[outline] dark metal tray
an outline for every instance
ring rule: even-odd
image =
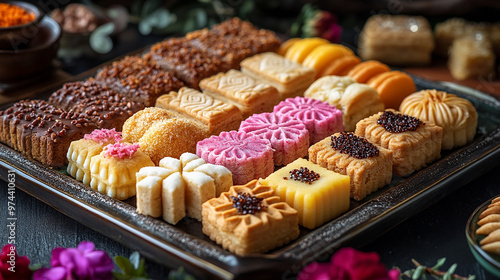
[[[202,233],[200,222],[190,218],[185,218],[174,227],[161,220],[137,214],[135,207],[135,197],[123,202],[110,198],[95,191],[61,172],[47,167],[24,156],[4,145],[0,145],[0,179],[7,180],[8,171],[16,171],[16,182],[19,188],[63,213],[89,227],[94,229],[151,259],[168,267],[184,266],[188,272],[200,278],[215,279],[249,279],[256,275],[266,279],[291,279],[307,263],[314,260],[327,260],[334,251],[343,246],[367,242],[416,213],[436,202],[466,183],[482,174],[500,162],[500,102],[486,94],[452,84],[438,83],[419,78],[413,77],[418,89],[434,88],[454,93],[471,101],[477,109],[479,117],[478,132],[473,143],[459,149],[444,153],[438,161],[406,178],[394,177],[392,183],[359,202],[351,200],[350,210],[341,216],[314,230],[301,229],[300,237],[291,243],[271,252],[247,257],[240,257],[223,249],[212,241]],[[48,92],[39,94],[42,98],[47,96]]]

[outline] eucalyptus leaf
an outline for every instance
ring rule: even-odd
[[[432,269],[436,270],[440,268],[443,264],[444,266],[444,264],[446,260],[446,258],[442,258],[438,260],[436,264]]]
[[[109,35],[113,32],[115,27],[113,22],[109,22],[102,25],[95,29],[91,34],[89,40],[90,45],[93,50],[98,53],[103,54],[107,53],[112,50],[113,46],[113,42]]]
[[[421,266],[420,266],[416,268],[412,275],[412,280],[416,280],[420,279],[420,276],[421,278],[423,272],[425,271],[425,267]]]

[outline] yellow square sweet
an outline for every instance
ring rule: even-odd
[[[350,197],[350,180],[349,176],[337,173],[301,158],[300,158],[271,174],[266,179],[262,180],[262,184],[270,186],[274,188],[277,195],[291,206],[298,211],[299,224],[310,229],[317,227],[347,211],[349,207]]]

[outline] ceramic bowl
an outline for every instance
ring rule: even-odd
[[[40,21],[38,33],[29,43],[25,48],[18,50],[0,50],[0,83],[9,83],[28,78],[33,78],[33,75],[40,75],[46,73],[52,66],[54,58],[56,58],[59,45],[59,39],[61,35],[61,29],[58,23],[48,16],[44,16],[44,18]]]
[[[8,27],[0,27],[0,49],[5,50],[20,50],[28,46],[32,40],[36,38],[38,34],[40,26],[40,23],[44,16],[44,13],[36,6],[32,4],[26,2],[18,1],[1,1],[4,3],[16,6],[22,8],[28,12],[35,15],[35,19],[28,23],[21,25],[12,26]]]
[[[470,249],[475,258],[483,267],[486,270],[500,279],[500,255],[492,254],[482,250],[479,242],[486,236],[475,234],[478,227],[477,223],[479,220],[479,216],[484,210],[488,208],[494,198],[492,198],[481,205],[476,209],[468,220],[466,226],[466,236],[468,243]]]

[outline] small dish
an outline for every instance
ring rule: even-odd
[[[486,236],[476,234],[480,214],[490,205],[492,200],[500,196],[496,196],[480,205],[473,213],[467,222],[465,232],[469,247],[476,260],[489,272],[495,276],[500,278],[500,255],[495,255],[487,252],[482,249],[479,242]]]
[[[2,1],[1,4],[7,4],[19,7],[23,9],[29,13],[34,15],[34,20],[25,24],[6,27],[0,27],[0,49],[5,50],[19,50],[25,48],[37,36],[39,29],[39,25],[41,21],[45,14],[36,6],[32,4],[26,2],[18,1]]]
[[[57,52],[59,45],[59,39],[61,35],[61,27],[51,18],[46,16],[40,21],[38,33],[25,48],[17,50],[0,50],[0,83],[12,83],[23,79],[32,78],[37,75],[41,77],[43,73],[48,73],[48,69],[52,67],[53,60],[57,57]]]

